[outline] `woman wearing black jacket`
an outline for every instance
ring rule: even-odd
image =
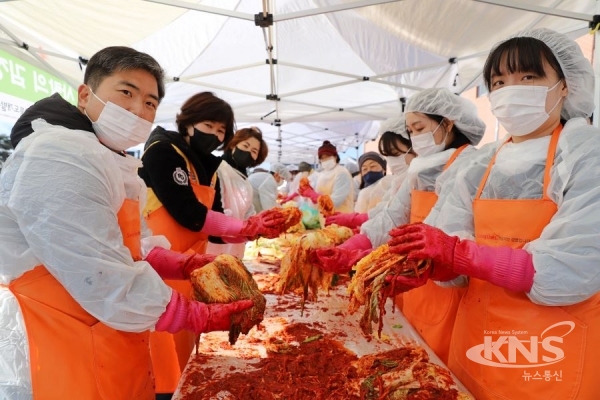
[[[210,92],[203,92],[193,96],[184,103],[176,117],[177,131],[168,131],[158,126],[152,133],[146,145],[139,174],[149,188],[144,214],[145,221],[154,234],[166,236],[171,244],[171,250],[183,253],[205,253],[209,235],[219,237],[228,243],[239,243],[258,236],[276,237],[280,234],[278,226],[282,223],[259,214],[244,221],[225,215],[222,210],[219,187],[215,187],[217,179],[216,172],[222,160],[210,153],[228,145],[234,134],[234,116],[230,105]],[[156,381],[157,399],[163,393],[167,399],[176,388],[182,371],[194,346],[193,334],[184,331],[174,335],[163,332],[152,332],[150,342]],[[191,284],[187,281],[166,280],[168,284],[184,294],[191,294]]]

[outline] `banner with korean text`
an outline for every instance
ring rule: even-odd
[[[0,50],[0,122],[0,126],[5,126],[12,123],[33,103],[54,93],[58,93],[66,100],[73,104],[77,102],[77,91],[64,81],[49,73],[7,52]],[[8,134],[2,129],[1,134]]]

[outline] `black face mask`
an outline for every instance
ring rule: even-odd
[[[211,153],[219,147],[221,143],[216,135],[210,134],[205,133],[201,131],[194,127],[194,135],[190,137],[190,146],[193,151],[200,155],[206,155]]]
[[[255,160],[252,157],[251,153],[247,151],[243,150],[240,149],[236,147],[233,151],[232,153],[232,157],[233,161],[237,164],[238,167],[242,168],[246,168],[251,167]]]

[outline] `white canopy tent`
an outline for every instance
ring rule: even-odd
[[[493,44],[519,30],[534,27],[547,27],[578,37],[587,32],[598,2],[591,0],[407,0],[400,1],[337,0],[98,0],[0,0],[0,49],[16,51],[76,86],[82,81],[85,62],[95,52],[109,45],[128,45],[153,55],[167,71],[167,94],[160,107],[156,123],[172,127],[174,117],[183,101],[198,91],[213,91],[233,106],[239,126],[255,125],[261,128],[270,147],[269,160],[290,163],[314,160],[317,148],[325,138],[336,144],[341,151],[374,138],[378,129],[378,121],[401,111],[401,100],[426,87],[447,87],[458,93],[480,83],[483,62]]]

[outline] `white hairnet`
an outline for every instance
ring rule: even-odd
[[[408,134],[406,130],[406,124],[405,120],[404,113],[400,113],[402,114],[387,119],[381,123],[379,131],[379,136],[386,132],[392,132],[400,135],[405,139],[409,140]]]
[[[462,132],[473,145],[477,145],[482,138],[485,132],[485,123],[478,117],[475,105],[468,100],[453,93],[449,90],[445,88],[430,88],[422,91],[409,98],[406,106],[405,113],[412,112],[417,112],[442,116],[454,122],[455,126]]]
[[[568,90],[568,94],[565,100],[561,115],[566,120],[576,117],[587,117],[591,115],[594,109],[594,73],[591,63],[584,56],[578,44],[567,36],[561,33],[545,28],[539,29],[529,30],[518,33],[513,37],[529,37],[537,39],[545,43],[550,49],[558,61],[564,74]]]
[[[289,171],[283,164],[279,163],[274,163],[273,165],[272,163],[270,170],[271,172],[279,174],[281,177],[287,181],[289,181],[292,179],[291,174]]]
[[[352,175],[359,172],[359,167],[357,161],[349,157],[344,159],[341,163],[350,173]]]

